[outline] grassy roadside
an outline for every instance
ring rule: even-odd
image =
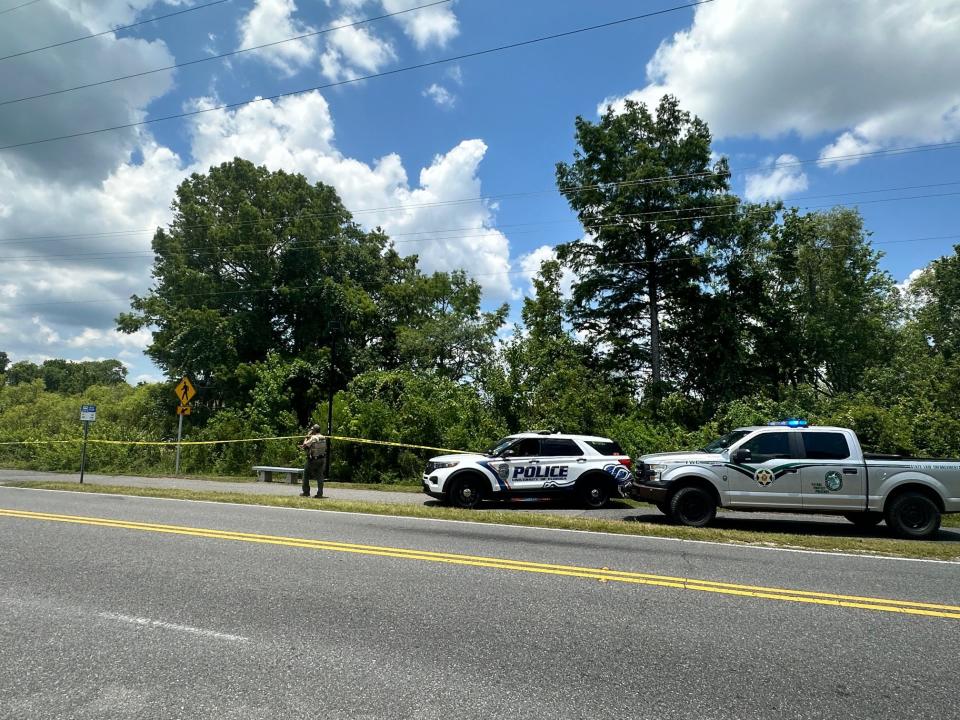
[[[57,482],[25,482],[5,483],[12,487],[206,501],[289,508],[322,509],[391,516],[442,519],[532,527],[592,531],[628,535],[675,538],[754,546],[777,547],[925,559],[960,560],[960,543],[907,541],[881,537],[866,538],[841,536],[807,535],[718,528],[696,528],[632,521],[595,519],[497,510],[477,511],[422,505],[407,505],[326,499],[320,500],[289,496],[268,496],[239,493],[95,485]]]

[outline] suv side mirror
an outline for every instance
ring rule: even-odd
[[[500,457],[505,458],[516,456],[516,450],[513,448],[509,448],[501,452]]]
[[[735,463],[741,463],[750,462],[752,459],[752,454],[750,450],[743,448],[739,448],[733,452],[731,460]]]

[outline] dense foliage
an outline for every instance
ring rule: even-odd
[[[121,331],[153,330],[148,354],[172,380],[130,388],[119,361],[10,363],[0,351],[0,441],[79,438],[78,405],[92,401],[100,408],[92,438],[168,440],[176,436],[173,385],[182,373],[194,378],[200,391],[185,430],[190,441],[298,435],[311,420],[325,425],[328,388],[334,386],[334,434],[453,449],[481,450],[509,431],[548,428],[613,436],[633,455],[701,445],[730,428],[790,416],[853,427],[869,450],[960,456],[960,249],[934,262],[904,291],[883,270],[858,211],[844,208],[806,214],[780,205],[749,205],[730,193],[726,161],[712,159],[708,127],[667,98],[654,111],[634,103],[593,123],[578,118],[573,163],[557,165],[557,183],[586,228],[585,238],[559,247],[557,260],[544,262],[511,332],[503,332],[509,307],[484,310],[480,286],[463,272],[423,274],[415,256],[400,257],[382,231],[365,232],[355,224],[332,188],[236,160],[187,179],[176,192],[174,223],[155,234],[154,286],[117,320]],[[337,441],[333,446],[333,477],[358,481],[414,480],[431,451]],[[184,472],[249,475],[252,463],[299,463],[295,439],[195,446],[184,452]],[[171,447],[96,445],[91,450],[92,471],[172,472]],[[0,445],[0,463],[75,471],[80,449],[74,444]],[[572,296],[559,290],[572,271]]]

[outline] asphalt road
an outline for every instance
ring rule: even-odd
[[[0,718],[500,718],[957,718],[955,655],[960,629],[960,608],[924,608],[919,602],[955,607],[960,599],[960,564],[840,556],[644,538],[310,511],[0,488]],[[876,598],[840,604],[825,593]],[[709,582],[769,588],[752,590]]]

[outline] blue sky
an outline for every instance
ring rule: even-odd
[[[735,191],[752,199],[779,198],[805,208],[858,203],[889,272],[900,282],[960,240],[955,212],[960,186],[957,148],[865,158],[854,162],[793,162],[960,140],[960,90],[950,69],[960,66],[960,0],[865,0],[854,4],[821,0],[716,0],[709,4],[555,41],[247,107],[96,136],[0,152],[0,324],[0,347],[17,359],[122,357],[133,380],[160,376],[141,352],[149,336],[118,336],[111,319],[149,285],[149,229],[167,221],[173,189],[185,175],[237,155],[334,184],[353,210],[405,205],[406,211],[357,212],[359,222],[385,225],[403,251],[419,250],[425,270],[467,266],[484,286],[490,304],[509,300],[517,311],[531,272],[552,247],[581,233],[564,200],[554,191],[554,163],[571,159],[575,116],[596,119],[599,106],[629,96],[649,102],[670,91],[714,129],[716,152],[730,157]],[[35,101],[0,106],[0,146],[310,87],[346,77],[375,73],[670,7],[669,2],[457,0],[450,3],[254,53]],[[5,61],[8,99],[167,65],[423,4],[414,0],[234,0],[112,35]],[[0,54],[7,54],[190,7],[191,3],[154,0],[45,0],[0,16]],[[11,242],[26,237],[127,232],[121,234]],[[492,200],[424,207],[472,197],[516,195]]]

